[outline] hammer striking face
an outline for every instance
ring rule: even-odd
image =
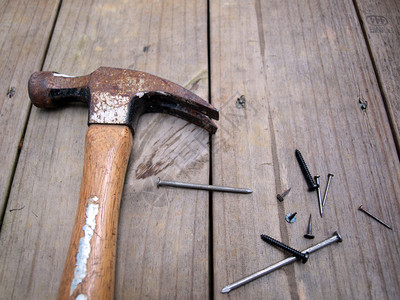
[[[125,175],[132,146],[132,137],[139,118],[145,112],[163,112],[182,118],[203,128],[213,134],[218,129],[211,119],[219,119],[218,111],[206,101],[180,86],[164,79],[143,72],[102,67],[87,76],[75,77],[49,72],[37,72],[30,77],[28,88],[30,98],[37,107],[49,108],[64,105],[75,101],[87,103],[89,107],[89,128],[86,136],[84,166],[78,209],[57,299],[113,299],[117,229],[120,203]]]
[[[111,124],[126,125],[134,131],[141,114],[151,112],[159,112],[171,114],[201,127],[212,133],[216,132],[217,128],[211,118],[218,120],[220,114],[212,105],[188,90],[172,82],[144,72],[122,69],[101,67],[89,75],[78,77],[74,77],[51,72],[36,72],[30,77],[28,88],[31,100],[35,106],[43,108],[57,107],[72,102],[83,102],[89,105],[89,124]]]

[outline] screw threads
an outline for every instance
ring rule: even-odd
[[[307,262],[309,255],[309,253],[308,252],[304,253],[290,247],[291,246],[286,245],[281,242],[276,240],[268,235],[262,234],[261,237],[261,239],[271,245],[275,246],[284,250],[290,253],[297,258],[301,259],[303,263]]]
[[[295,153],[296,157],[299,163],[300,167],[308,185],[310,191],[313,191],[318,188],[318,184],[315,183],[313,178],[309,171],[308,167],[303,158],[301,152],[297,149],[296,148]]]

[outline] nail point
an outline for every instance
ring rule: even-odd
[[[221,293],[228,293],[232,290],[227,286],[225,287],[221,290]]]

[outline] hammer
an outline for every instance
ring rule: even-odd
[[[78,209],[57,299],[114,299],[114,287],[117,229],[121,196],[127,167],[133,142],[133,135],[140,116],[144,113],[153,112],[163,112],[182,118],[203,128],[212,134],[218,129],[211,118],[218,120],[219,112],[212,105],[183,87],[164,79],[144,72],[106,67],[101,67],[89,75],[78,77],[64,75],[53,72],[37,72],[31,75],[28,85],[29,96],[34,105],[41,108],[51,108],[65,105],[71,102],[83,102],[89,106],[88,129],[86,136],[83,174]]]

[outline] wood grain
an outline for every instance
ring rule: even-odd
[[[211,69],[211,100],[221,112],[218,132],[212,140],[212,178],[214,184],[253,188],[253,195],[233,195],[218,193],[212,195],[212,223],[209,223],[209,193],[156,187],[156,178],[207,183],[210,171],[209,135],[203,130],[174,117],[154,114],[142,116],[133,143],[133,156],[128,166],[119,219],[115,299],[200,299],[228,297],[232,299],[396,299],[400,291],[399,246],[400,182],[398,116],[398,5],[396,1],[343,0],[269,1],[210,1],[210,70],[208,66],[207,43],[207,3],[203,1],[150,1],[63,1],[57,15],[58,2],[22,1],[2,2],[0,35],[2,43],[1,112],[2,143],[0,150],[3,174],[0,181],[1,200],[10,195],[0,235],[0,292],[4,299],[39,299],[56,297],[77,209],[82,174],[87,115],[87,108],[78,105],[53,111],[32,109],[14,178],[13,171],[28,112],[26,84],[31,72],[39,69],[45,56],[44,69],[72,75],[85,75],[102,65],[142,70],[168,79],[188,88],[203,98],[208,99],[208,74]],[[344,241],[312,254],[307,264],[294,264],[225,295],[219,294],[223,286],[286,257],[282,252],[262,242],[258,235],[266,233],[298,249],[303,249],[331,235],[335,229],[342,234]],[[323,190],[329,173],[335,174],[322,219],[318,215],[316,193],[309,193],[294,155],[295,148],[300,149],[313,175],[320,174]],[[357,210],[360,204],[390,224],[394,230],[390,231]],[[309,213],[313,215],[314,241],[304,239]],[[284,214],[298,211],[295,224],[285,223]],[[291,191],[282,203],[276,200],[276,194],[290,187]],[[246,100],[245,109],[235,103],[242,94]],[[16,93],[9,99],[7,93],[14,85]],[[55,24],[48,51],[45,47]],[[362,110],[360,99],[369,105]]]
[[[356,3],[367,40],[372,56],[378,79],[390,120],[395,137],[395,140],[398,151],[400,153],[400,61],[400,5],[398,1],[394,0],[377,1],[363,0],[359,0],[354,2]]]
[[[84,164],[79,202],[73,231],[57,299],[75,299],[79,296],[84,296],[88,299],[114,299],[114,286],[117,238],[119,210],[126,171],[132,147],[132,132],[127,126],[115,125],[90,125],[86,136]]]
[[[141,117],[134,137],[133,156],[128,168],[121,205],[118,236],[115,299],[172,298],[208,298],[208,277],[208,193],[155,187],[157,177],[207,183],[209,176],[209,134],[204,130],[177,118],[160,114],[152,114]],[[25,207],[21,210],[6,214],[1,235],[1,292],[5,298],[24,299],[56,298],[77,208],[83,164],[84,139],[87,128],[87,108],[78,105],[55,110],[32,110],[10,197],[10,207]],[[141,70],[163,77],[183,86],[205,99],[208,95],[207,30],[207,17],[206,2],[166,1],[63,1],[43,69],[71,75],[86,75],[101,65]]]
[[[220,108],[219,133],[213,142],[213,184],[248,186],[254,189],[252,196],[238,196],[219,194],[213,196],[214,295],[216,299],[226,298],[220,292],[225,285],[268,266],[285,257],[282,252],[262,242],[259,236],[264,232],[298,249],[303,249],[328,237],[337,229],[342,235],[344,243],[331,246],[312,255],[306,265],[294,264],[229,293],[230,299],[322,299],[328,297],[334,299],[395,299],[399,293],[398,250],[400,236],[396,230],[391,231],[370,219],[357,210],[360,203],[397,228],[399,224],[399,161],[382,97],[354,5],[352,1],[310,1],[211,1],[211,58],[212,98],[215,105]],[[313,175],[320,174],[323,190],[329,173],[335,174],[327,201],[323,218],[319,217],[316,193],[309,193],[294,154],[296,148],[301,151]],[[310,241],[303,238],[310,212],[312,213],[315,240]],[[275,195],[290,187],[293,189],[283,202],[278,202]],[[295,224],[288,224],[284,218],[287,213],[297,211],[298,215]],[[236,102],[242,94],[246,99],[246,108],[237,109]],[[358,98],[360,94],[368,101],[368,110],[362,110]]]
[[[57,12],[59,1],[1,1],[0,6],[0,71],[0,138],[1,142],[0,153],[2,176],[0,176],[0,211],[3,215],[19,151],[23,144],[23,136],[30,108],[30,104],[27,95],[26,82],[33,71],[40,69],[43,62],[46,49]],[[9,207],[9,209],[15,209],[21,207]]]

